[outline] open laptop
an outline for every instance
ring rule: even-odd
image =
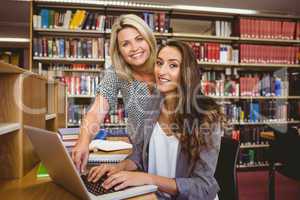
[[[142,186],[132,187],[119,191],[111,191],[108,193],[97,195],[93,191],[93,186],[91,188],[85,178],[82,177],[76,169],[74,164],[69,154],[66,149],[62,143],[61,139],[57,133],[52,132],[32,127],[26,126],[24,128],[25,132],[29,137],[33,145],[36,152],[40,158],[47,169],[50,176],[55,183],[61,186],[70,192],[82,199],[89,200],[113,200],[124,199],[156,191],[158,186],[152,185],[146,185]],[[83,184],[86,183],[87,185]]]

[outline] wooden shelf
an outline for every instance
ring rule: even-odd
[[[68,95],[70,96],[66,96],[69,98],[95,98],[95,95]]]
[[[267,163],[263,164],[259,164],[261,165],[256,164],[252,165],[248,164],[250,165],[237,165],[237,169],[248,169],[255,168],[253,169],[258,168],[264,168],[269,167],[269,164]],[[275,166],[278,167],[282,166],[282,164],[280,163],[275,163]]]
[[[292,40],[276,39],[269,39],[253,38],[241,38],[240,36],[239,41],[246,42],[252,42],[267,43],[276,43],[283,44],[281,43],[286,44],[300,44],[300,40]]]
[[[242,169],[257,168],[265,168],[269,166],[268,164],[259,164],[261,165],[256,164],[250,165],[251,164],[247,165],[237,165],[237,169]]]
[[[242,100],[256,99],[261,100],[259,99],[266,100],[277,99],[281,100],[282,98],[282,100],[287,99],[300,99],[300,96],[271,96],[267,97],[263,96],[216,96],[210,95],[209,97],[216,99],[244,99]]]
[[[268,100],[275,99],[284,99],[282,100],[287,99],[300,99],[300,96],[271,96],[267,97],[263,96],[253,96],[255,97],[249,96],[241,96],[240,99],[264,99]]]
[[[104,62],[104,59],[99,59],[83,58],[62,58],[56,57],[58,58],[50,57],[33,57],[33,60],[43,62],[43,61],[48,62],[69,62],[67,63],[72,62],[72,63],[76,62],[74,63],[83,62],[90,62],[95,63]]]
[[[300,121],[296,121],[296,120],[294,121],[274,121],[258,122],[231,122],[228,124],[233,125],[270,125],[275,124],[273,125],[282,124],[297,124],[299,123],[300,125]]]
[[[14,65],[4,62],[0,60],[0,73],[12,73],[10,74],[21,73],[28,72],[28,71],[24,69]]]
[[[241,149],[256,148],[268,148],[269,146],[269,144],[256,144],[252,145],[241,145],[240,147]]]
[[[106,32],[104,32],[97,30],[80,30],[62,29],[58,29],[40,28],[35,28],[32,30],[40,34],[45,35],[64,35],[71,36],[69,35],[84,36],[89,36],[94,35],[95,37],[99,37],[99,34],[106,34]]]
[[[232,67],[249,68],[261,68],[265,69],[272,68],[300,68],[300,65],[298,64],[272,64],[254,63],[220,63],[208,62],[198,61],[198,64],[201,65],[209,67],[216,67],[214,66],[223,67]]]
[[[271,64],[255,63],[240,63],[239,66],[242,67],[258,67],[262,68],[260,67],[269,68],[300,68],[300,65],[298,64]]]
[[[193,34],[189,33],[172,33],[172,37],[180,38],[195,39],[205,39],[210,40],[227,41],[236,41],[240,39],[237,37],[222,37],[210,35]]]
[[[238,96],[217,96],[209,95],[209,97],[216,99],[240,99],[240,97]]]
[[[45,119],[46,121],[54,119],[58,116],[57,115],[56,113],[51,113],[53,114],[47,114],[45,115]]]
[[[2,135],[16,131],[20,129],[21,128],[21,124],[19,123],[0,123],[0,135]]]
[[[154,32],[154,35],[157,37],[172,37],[173,34],[171,33],[166,33]]]
[[[92,72],[97,73],[101,72],[105,69],[64,69],[60,70],[53,70],[55,71],[70,72],[89,72],[94,73]]]
[[[238,63],[218,63],[208,62],[198,61],[199,66],[200,65],[209,66],[215,67],[214,66],[226,67],[230,67],[234,66],[238,67],[241,65]]]
[[[252,38],[230,37],[222,37],[211,35],[192,34],[190,33],[166,33],[154,32],[155,37],[171,37],[180,38],[205,40],[226,41],[230,41],[251,42],[267,43],[292,44],[300,44],[300,40],[294,40],[272,39],[268,39]],[[109,31],[89,30],[77,30],[58,28],[34,28],[33,31],[39,33],[37,34],[46,35],[65,35],[70,36],[68,35],[85,36],[90,36],[92,35],[99,38],[99,34],[110,34],[110,32]]]

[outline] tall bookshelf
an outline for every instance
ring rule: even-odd
[[[53,125],[49,126],[49,115],[47,112],[47,108],[52,107],[53,104],[61,104],[63,107],[65,101],[56,94],[51,93],[51,98],[47,98],[47,84],[50,84],[47,79],[16,66],[0,61],[0,93],[2,98],[0,102],[1,109],[0,116],[0,160],[1,164],[0,169],[0,179],[20,178],[32,169],[39,160],[33,150],[33,147],[24,131],[24,125],[55,131],[59,128],[65,127],[65,123],[63,122],[58,123],[60,115],[65,116],[64,110],[60,110],[60,112],[54,108],[52,111],[55,116],[51,118]],[[60,88],[54,89],[58,93],[62,92],[58,90],[64,90],[65,85],[60,85]],[[60,83],[52,83],[56,85]]]
[[[110,63],[108,53],[108,44],[110,33],[110,27],[114,19],[121,14],[132,13],[141,16],[151,27],[159,43],[163,40],[170,38],[180,39],[189,43],[194,50],[198,59],[199,67],[202,67],[203,75],[201,82],[202,88],[205,94],[213,97],[222,105],[232,128],[232,136],[241,141],[240,159],[238,168],[247,170],[252,168],[259,169],[267,166],[265,151],[268,147],[268,143],[260,138],[259,133],[263,131],[270,131],[270,127],[279,126],[300,126],[300,114],[297,110],[300,102],[300,94],[297,90],[300,68],[299,58],[300,50],[300,17],[295,16],[258,14],[254,15],[244,15],[176,10],[171,7],[146,4],[140,5],[136,3],[103,5],[75,3],[61,3],[48,1],[32,1],[31,52],[35,54],[34,44],[38,37],[58,37],[73,38],[90,37],[103,38],[103,57],[97,60],[66,58],[51,58],[43,56],[32,56],[32,65],[30,69],[39,71],[39,62],[43,64],[42,68],[53,74],[50,66],[54,63],[95,63],[100,66],[86,71],[99,74]],[[70,9],[74,14],[78,10],[84,10],[88,13],[97,13],[107,20],[98,19],[103,23],[101,28],[93,30],[63,28],[51,28],[38,25],[33,26],[33,15],[39,15],[42,9],[52,10],[56,12],[65,13]],[[67,95],[70,102],[82,101],[87,105],[94,95]],[[62,67],[59,73],[84,73],[85,70]],[[125,126],[124,122],[110,123],[108,119],[106,125],[115,126]],[[117,112],[112,112],[110,116],[115,116]]]

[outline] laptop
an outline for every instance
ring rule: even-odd
[[[157,186],[153,185],[146,185],[126,188],[126,189],[119,191],[107,191],[103,194],[104,193],[95,192],[96,188],[101,186],[101,183],[98,183],[98,185],[94,185],[86,180],[86,177],[80,175],[75,166],[69,154],[63,144],[61,139],[57,133],[48,131],[42,129],[26,126],[24,126],[25,133],[29,136],[35,150],[38,155],[47,169],[50,176],[55,183],[63,187],[68,191],[82,199],[89,200],[115,200],[124,199],[140,195],[157,191]]]

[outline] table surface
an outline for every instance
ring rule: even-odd
[[[60,186],[56,185],[51,179],[50,177],[42,178],[37,178],[38,165],[33,168],[30,172],[20,179],[0,180],[0,195],[1,199],[6,200],[79,200],[79,198],[70,193]],[[152,193],[130,198],[130,200],[157,200],[155,193]],[[115,152],[113,153],[123,153],[127,154],[131,151],[127,150]],[[105,152],[100,152],[103,153]]]

